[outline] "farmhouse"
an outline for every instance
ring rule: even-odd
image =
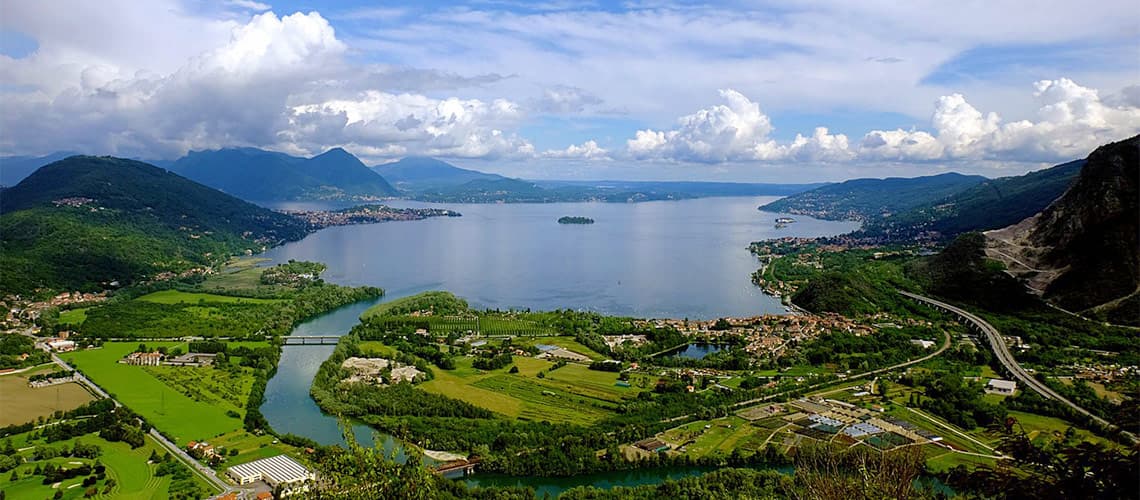
[[[142,366],[157,366],[161,363],[165,356],[158,352],[135,352],[120,360],[120,363]]]
[[[648,438],[634,443],[634,446],[648,452],[659,452],[666,451],[670,448],[669,445],[658,439],[654,438]]]
[[[308,490],[306,482],[315,480],[315,474],[293,459],[285,455],[276,456],[230,467],[227,471],[227,475],[240,485],[248,484],[258,481],[263,481],[273,488],[281,487],[286,491],[286,495],[304,492]]]
[[[164,364],[178,366],[209,366],[213,364],[217,355],[216,354],[202,353],[191,353],[180,355],[169,360]]]
[[[1007,380],[997,379],[990,379],[985,388],[985,392],[991,394],[1010,395],[1014,394],[1016,387],[1016,382]]]

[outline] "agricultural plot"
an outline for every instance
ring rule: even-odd
[[[523,419],[559,423],[589,424],[607,415],[607,411],[598,407],[597,401],[568,392],[530,381],[521,377],[509,375],[498,375],[477,381],[473,386],[509,396],[522,402],[518,416]]]
[[[519,367],[519,374],[508,374],[509,367],[488,372],[471,368],[471,358],[458,358],[456,370],[436,370],[434,379],[417,386],[423,390],[465,401],[505,416],[541,421],[576,423],[590,423],[609,415],[614,405],[624,397],[634,397],[639,389],[616,387],[617,374],[587,370],[584,366],[570,364],[556,370],[548,371],[553,363],[533,358],[516,357],[512,366]],[[544,372],[544,378],[537,378],[538,372]]]
[[[206,403],[244,414],[244,408],[255,378],[251,368],[232,366],[227,369],[218,369],[207,367],[147,366],[144,370],[170,387],[198,402]]]
[[[153,376],[142,367],[117,363],[119,359],[133,351],[139,343],[125,342],[107,342],[102,348],[67,353],[62,356],[93,381],[124,404],[141,415],[181,446],[191,440],[209,439],[241,428],[242,418],[227,415],[227,407],[195,400]],[[148,346],[181,347],[185,350],[187,344],[174,342],[147,342]],[[194,370],[198,369],[191,367],[179,367]]]
[[[76,383],[69,383],[37,388],[29,387],[28,380],[32,375],[50,372],[59,368],[55,363],[32,370],[0,376],[0,418],[0,427],[33,421],[40,417],[48,417],[56,411],[64,411],[76,408],[95,399],[83,386]]]
[[[281,300],[275,299],[263,299],[240,297],[203,293],[194,293],[175,290],[163,290],[138,297],[136,300],[162,304],[178,304],[182,303],[187,304],[210,303],[243,303],[264,304],[281,302]]]
[[[80,308],[61,311],[59,315],[59,323],[62,325],[74,326],[81,325],[86,319],[86,314],[90,307]]]

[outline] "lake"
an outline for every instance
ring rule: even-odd
[[[724,350],[731,346],[726,345],[699,343],[691,343],[672,351],[664,354],[672,357],[681,357],[691,359],[702,359],[710,354]]]
[[[428,290],[448,290],[466,299],[476,308],[578,309],[616,315],[703,319],[785,312],[778,300],[762,293],[749,279],[759,262],[746,250],[751,241],[788,236],[809,237],[838,234],[857,229],[857,223],[826,221],[796,215],[798,222],[777,230],[774,219],[788,214],[759,212],[757,207],[777,197],[732,197],[637,203],[471,204],[430,204],[404,201],[390,202],[390,206],[447,208],[461,212],[463,217],[326,228],[298,241],[272,249],[263,255],[279,263],[290,259],[326,262],[325,280],[339,284],[381,286],[394,298]],[[276,203],[273,208],[309,209],[338,208],[344,204]],[[595,225],[558,225],[557,218],[568,215],[593,218]]]

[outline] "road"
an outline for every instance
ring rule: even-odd
[[[854,375],[842,380],[848,382],[891,371],[906,367],[929,360],[941,354],[950,347],[951,339],[949,332],[944,332],[944,341],[941,347],[934,352],[925,356],[890,366]],[[819,383],[774,394],[737,403],[733,407],[743,407],[773,399],[791,392],[806,390],[809,391],[828,385],[834,384],[838,381],[832,380]],[[678,417],[670,420],[675,420],[682,417]]]
[[[151,428],[150,435],[161,446],[184,462],[209,483],[222,491],[222,494],[239,491],[219,478],[214,470],[210,469],[191,457],[183,450],[160,434],[156,429]],[[115,406],[119,407],[124,406],[88,379],[81,373],[77,371],[54,353],[51,353],[52,360],[66,371],[75,371],[79,382],[96,394],[104,398],[112,400]]]
[[[899,291],[900,294],[944,311],[950,312],[962,318],[974,328],[985,334],[990,345],[998,359],[1008,372],[1026,386],[1048,399],[1052,399],[1065,404],[1079,413],[1088,417],[1107,429],[1116,430],[1116,426],[1084,409],[1054,391],[1044,383],[1038,380],[1021,367],[1009,350],[997,329],[976,315],[955,306],[930,298],[904,291]],[[1138,442],[1137,437],[1126,431],[1120,431],[1134,443]]]

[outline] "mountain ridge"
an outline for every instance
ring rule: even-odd
[[[16,185],[0,192],[0,291],[26,292],[41,288],[95,291],[111,281],[131,281],[165,271],[178,272],[215,263],[235,253],[256,252],[284,241],[299,239],[308,233],[307,225],[298,219],[257,206],[147,163],[111,157],[73,156],[42,167]]]

